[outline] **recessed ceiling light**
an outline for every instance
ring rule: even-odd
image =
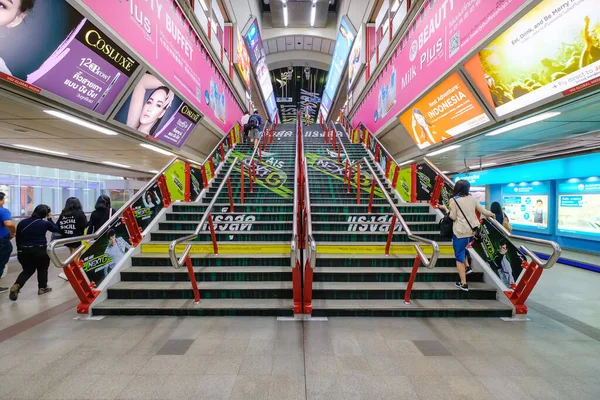
[[[16,144],[15,147],[16,147],[33,151],[51,154],[54,155],[66,156],[69,154],[68,153],[50,150],[31,146],[26,145]]]
[[[490,162],[492,163],[486,163],[479,165],[475,165],[469,166],[469,169],[476,169],[484,167],[493,166],[498,164],[494,162]]]
[[[447,174],[451,172],[449,171],[442,171],[441,170],[442,174]]]
[[[540,114],[517,122],[492,131],[485,134],[485,136],[494,136],[522,127],[538,122],[551,118],[560,114],[560,112],[549,112]]]
[[[113,162],[109,161],[102,161],[102,163],[106,165],[118,167],[123,168],[131,168],[131,166],[126,165]]]
[[[145,143],[141,143],[140,146],[158,153],[169,156],[173,156],[174,154],[168,151],[158,147],[154,146],[150,144]]]
[[[111,130],[95,124],[89,122],[73,116],[54,110],[44,110],[45,113],[49,114],[87,128],[104,134],[114,136],[119,134]]]
[[[157,170],[149,170],[148,172],[155,174],[157,174],[160,172]]]
[[[398,166],[406,165],[407,164],[412,163],[416,160],[411,160],[413,159],[406,161],[405,161],[401,163],[398,164]]]
[[[288,25],[288,11],[286,3],[284,1],[283,10],[284,26],[287,27]]]
[[[427,154],[428,157],[437,155],[450,151],[454,150],[461,147],[462,146],[457,144],[455,145],[448,146],[438,150],[432,152]]]
[[[316,0],[313,0],[313,4],[311,8],[310,26],[313,27],[314,27],[315,20],[316,14],[316,3],[315,5]]]

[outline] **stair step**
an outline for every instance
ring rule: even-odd
[[[276,221],[272,222],[266,221],[225,221],[227,222],[220,221],[218,222],[214,222],[214,228],[216,232],[233,231],[231,232],[248,231],[258,231],[262,232],[275,231],[291,231],[293,227],[293,221],[284,222]],[[189,223],[183,222],[176,222],[170,221],[168,222],[159,222],[159,232],[171,232],[175,231],[180,232],[186,232],[193,233],[199,224],[194,222]],[[206,222],[202,228],[202,232],[209,232],[209,228]]]
[[[252,267],[194,267],[195,276],[198,282],[217,281],[286,281],[292,279],[292,271],[291,267],[274,266],[272,267]],[[189,282],[189,274],[187,268],[176,269],[172,267],[131,267],[121,272],[121,281],[133,282],[134,281]]]
[[[191,254],[192,265],[202,267],[238,267],[257,266],[266,267],[290,265],[290,254],[267,254],[256,256],[251,255],[245,256],[238,254],[221,254],[217,255],[209,254]],[[132,266],[137,267],[137,266],[160,267],[173,267],[167,253],[142,253],[132,257]]]
[[[292,230],[288,231],[279,231],[275,232],[267,231],[218,231],[215,235],[218,243],[237,242],[250,242],[254,241],[277,242],[291,240]],[[166,232],[159,231],[157,232],[152,232],[150,237],[152,242],[159,241],[165,241],[169,242],[193,233],[193,231],[188,231]],[[211,234],[207,232],[201,232],[193,242],[211,242]]]
[[[316,267],[314,270],[314,282],[408,282],[412,271],[412,267]],[[431,269],[420,267],[415,279],[416,282],[456,282],[457,278],[457,273],[455,267],[442,267]],[[474,282],[483,282],[483,272],[473,272],[469,277],[469,283]]]

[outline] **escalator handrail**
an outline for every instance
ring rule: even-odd
[[[311,206],[310,197],[309,182],[308,169],[307,164],[305,156],[302,163],[303,164],[304,180],[305,178],[304,186],[304,211],[306,215],[306,225],[307,249],[308,253],[307,258],[308,258],[310,267],[314,269],[316,265],[316,242],[313,235],[312,224]]]
[[[347,160],[349,161],[349,168],[353,167],[355,165],[360,162],[360,159],[353,162],[352,162],[350,157],[348,154],[344,144],[343,141],[340,140],[340,145],[341,143],[342,148]],[[333,128],[336,135],[337,135],[337,128],[336,128],[334,123],[332,121],[331,123]]]

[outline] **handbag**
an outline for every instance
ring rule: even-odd
[[[481,232],[480,227],[473,228],[470,223],[464,212],[458,203],[457,199],[455,197],[454,199],[455,203],[461,212],[465,219],[467,223],[473,232],[473,237],[476,241],[481,239]]]
[[[454,222],[450,217],[448,213],[446,213],[443,218],[439,221],[439,225],[440,235],[443,240],[448,240],[452,239],[453,233],[453,226]]]

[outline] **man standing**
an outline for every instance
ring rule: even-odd
[[[250,132],[251,130],[250,136],[255,146],[258,143],[263,122],[257,110],[255,110],[253,115],[252,115],[249,120]]]
[[[248,135],[250,130],[250,126],[248,125],[250,117],[250,116],[249,112],[246,112],[242,118],[241,121],[242,127],[244,131],[244,134],[243,143],[247,143],[248,141]]]
[[[3,207],[6,201],[6,194],[0,191],[0,277],[2,276],[12,253],[13,247],[10,240],[15,237],[16,229],[9,210]],[[8,292],[8,288],[4,287],[0,287],[0,293]]]

